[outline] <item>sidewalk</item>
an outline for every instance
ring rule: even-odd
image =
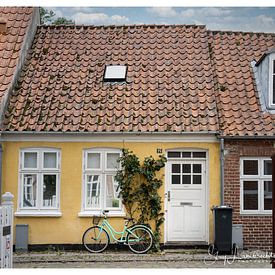
[[[100,254],[92,254],[84,251],[74,252],[57,252],[39,253],[35,252],[29,253],[14,253],[14,268],[271,268],[269,257],[266,252],[260,251],[243,251],[236,257],[228,255],[223,255],[216,257],[208,255],[206,251],[200,250],[166,250],[160,254],[152,254],[138,255],[127,251],[119,252],[108,251]]]

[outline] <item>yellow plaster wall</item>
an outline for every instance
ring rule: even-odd
[[[138,155],[142,161],[145,156],[151,155],[157,157],[156,149],[161,148],[164,154],[166,149],[181,148],[194,148],[207,149],[209,153],[209,209],[213,205],[219,204],[220,194],[219,143],[186,143],[176,142],[154,143],[112,142],[95,142],[91,143],[85,142],[5,142],[3,145],[3,192],[11,192],[14,196],[15,210],[17,210],[19,152],[21,148],[38,147],[49,147],[61,149],[61,167],[60,206],[63,217],[15,217],[14,224],[29,224],[29,244],[73,244],[77,244],[81,243],[81,238],[84,231],[91,223],[92,219],[89,217],[78,217],[81,206],[82,172],[82,157],[83,149],[99,147],[128,148]],[[209,210],[209,231],[210,241],[213,239],[212,214]],[[122,218],[110,218],[113,225],[120,228],[123,222]],[[160,195],[164,196],[164,184],[160,191]],[[164,168],[161,172],[164,176]],[[165,229],[163,225],[162,232]]]

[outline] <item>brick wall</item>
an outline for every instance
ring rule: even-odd
[[[225,157],[224,182],[224,203],[232,206],[234,210],[233,213],[233,224],[242,224],[243,226],[244,248],[270,250],[272,245],[272,216],[240,215],[240,157],[250,156],[267,157],[271,157],[271,155],[275,153],[275,149],[272,141],[225,141],[225,147],[226,153]]]

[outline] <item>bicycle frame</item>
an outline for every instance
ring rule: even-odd
[[[115,240],[117,242],[122,243],[126,241],[126,239],[127,227],[125,223],[124,226],[123,231],[116,231],[110,224],[106,218],[105,217],[100,226],[99,227],[101,228],[99,235],[101,234],[103,228],[107,231],[114,241]],[[117,239],[116,235],[120,236]]]

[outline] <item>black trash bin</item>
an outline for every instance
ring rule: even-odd
[[[232,248],[232,213],[233,209],[229,206],[217,206],[212,209],[214,214],[214,245],[219,254],[230,254],[235,253],[234,248],[233,246]]]

